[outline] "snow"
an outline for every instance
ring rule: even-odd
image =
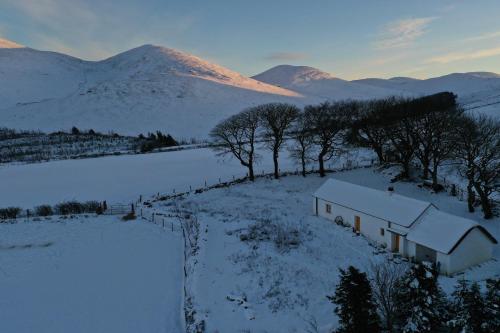
[[[248,171],[232,158],[218,158],[212,150],[198,149],[158,153],[134,155],[109,156],[100,158],[57,161],[35,164],[0,166],[0,180],[5,191],[0,191],[1,207],[14,206],[29,208],[43,204],[52,204],[68,200],[93,200],[124,203],[136,201],[141,194],[145,197],[158,193],[169,194],[189,191],[189,185],[194,189],[203,187],[206,181],[209,186],[222,181],[226,181],[245,176]],[[272,171],[272,158],[265,152],[255,170],[257,174]],[[287,157],[287,152],[282,152],[281,170],[296,169]]]
[[[389,88],[374,87],[344,80],[334,77],[329,74],[314,68],[303,66],[280,65],[272,68],[264,72],[253,77],[255,79],[267,83],[280,86],[300,93],[306,96],[314,96],[324,100],[329,99],[337,100],[340,99],[363,99],[378,98],[396,95],[403,95],[404,93],[400,90],[394,90]]]
[[[22,48],[25,47],[21,45],[12,41],[2,38],[0,38],[0,48]]]
[[[386,191],[380,191],[371,188],[333,179],[328,179],[313,195],[313,196],[378,218],[406,227],[410,227],[415,220],[431,205],[430,203],[414,199]]]
[[[422,216],[409,232],[406,238],[409,240],[445,254],[448,254],[462,237],[472,229],[480,225],[474,221],[443,212],[435,208],[431,208],[422,215]]]
[[[177,232],[164,231],[156,226],[139,220],[122,223],[117,216],[83,217],[62,219],[55,217],[50,220],[23,222],[12,224],[0,224],[0,331],[21,333],[40,332],[62,333],[67,332],[81,333],[138,332],[182,332],[182,246],[181,235]]]
[[[293,103],[300,107],[329,100],[350,99],[366,99],[390,96],[415,96],[447,90],[457,93],[465,108],[498,116],[500,78],[494,73],[472,73],[456,74],[425,80],[398,78],[388,80],[374,79],[346,81],[311,67],[282,65],[250,78],[233,71],[181,51],[152,45],[144,45],[101,61],[86,61],[59,53],[34,50],[30,48],[10,48],[0,47],[0,82],[9,84],[0,84],[0,120],[3,126],[19,129],[31,129],[47,131],[67,130],[74,126],[83,129],[92,129],[102,132],[114,131],[121,134],[134,135],[160,130],[171,134],[177,139],[206,138],[209,132],[219,121],[248,107],[264,103],[275,102]],[[6,46],[16,46],[0,40],[0,44]]]
[[[191,195],[177,202],[184,210],[192,212],[200,223],[200,237],[190,289],[194,291],[194,303],[198,318],[205,320],[208,332],[233,332],[240,331],[263,332],[304,332],[311,327],[311,322],[317,322],[321,332],[328,332],[337,326],[337,319],[333,312],[334,306],[326,299],[326,295],[332,295],[338,282],[338,269],[353,265],[364,271],[369,271],[372,263],[390,260],[391,255],[372,246],[366,238],[353,234],[350,228],[344,228],[325,219],[314,216],[311,210],[311,195],[325,180],[315,175],[306,177],[290,176],[276,180],[269,178],[230,187]],[[411,183],[396,183],[397,191],[404,195],[435,204],[444,212],[456,214],[476,221],[498,237],[500,233],[500,219],[482,221],[480,212],[473,214],[467,213],[467,204],[445,193],[434,194]],[[439,281],[447,293],[451,292],[458,279],[465,278],[480,282],[490,277],[500,276],[500,247],[495,245],[493,260],[470,269],[455,277],[440,277]],[[346,181],[376,189],[385,189],[390,183],[391,175],[368,169],[331,173],[328,178]],[[273,226],[277,232],[273,234],[262,234],[260,239],[242,241],[240,235],[249,235],[249,229],[256,225]],[[298,246],[278,247],[279,235],[294,235],[294,231],[298,232]],[[169,212],[173,203],[159,201],[154,208],[159,211]]]
[[[39,129],[45,131],[67,130],[74,126],[83,129],[93,129],[105,133],[109,131],[133,135],[159,130],[171,134],[177,139],[206,138],[210,130],[221,120],[250,106],[270,102],[289,102],[301,105],[307,102],[300,94],[245,77],[238,73],[180,51],[151,45],[144,45],[102,61],[90,62],[57,53],[40,51],[26,48],[20,49],[0,49],[0,80],[9,84],[0,84],[0,118],[2,126],[25,129]]]

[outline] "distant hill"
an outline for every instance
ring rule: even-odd
[[[424,80],[402,77],[387,79],[367,79],[351,81],[344,80],[312,67],[284,65],[277,66],[251,78],[183,52],[158,46],[146,45],[127,51],[101,61],[86,61],[59,53],[32,49],[4,39],[0,39],[0,127],[49,131],[68,130],[73,126],[83,129],[93,129],[105,133],[109,131],[132,135],[160,130],[180,139],[203,138],[217,122],[247,107],[267,102],[288,102],[301,106],[327,100],[350,99],[369,99],[393,95],[402,96],[416,96],[443,91],[451,91],[459,95],[459,100],[468,108],[491,114],[500,114],[500,75],[486,72],[458,73]]]

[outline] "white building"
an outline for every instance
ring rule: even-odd
[[[385,246],[389,249],[413,260],[434,262],[439,265],[441,274],[452,274],[488,260],[492,257],[493,247],[498,241],[483,227],[474,221],[442,212],[433,204],[399,195],[390,191],[381,191],[329,178],[313,195],[314,199],[314,213],[319,216],[352,226],[353,230]]]

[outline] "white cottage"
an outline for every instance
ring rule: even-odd
[[[400,254],[416,261],[429,261],[438,264],[441,274],[452,274],[488,260],[492,257],[493,247],[498,241],[483,227],[474,221],[442,212],[431,203],[410,198],[397,194],[392,191],[381,191],[354,184],[333,179],[328,179],[313,195],[314,199],[313,208],[316,215],[352,226],[354,230]]]

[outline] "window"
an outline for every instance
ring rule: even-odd
[[[326,208],[325,206],[326,210],[326,213],[331,214],[331,205],[330,204],[326,204]]]
[[[385,235],[385,231],[384,228],[380,228],[380,235],[383,236]]]

